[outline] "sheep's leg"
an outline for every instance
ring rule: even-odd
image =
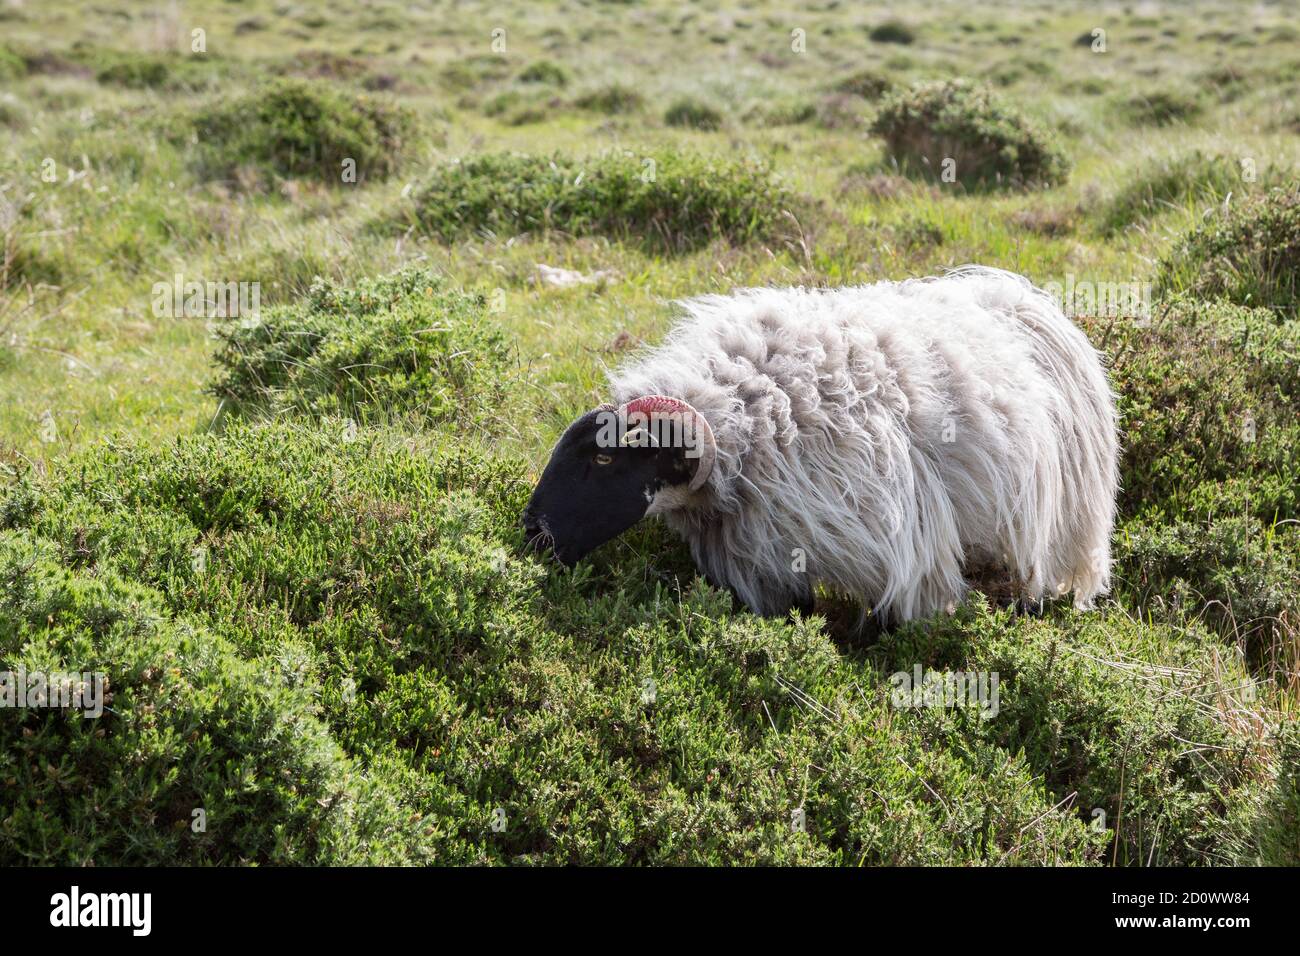
[[[790,605],[785,616],[792,617],[797,610],[802,618],[806,619],[815,613],[815,599],[813,595],[809,594],[810,595],[797,597]]]
[[[1041,597],[1035,598],[1025,596],[1021,596],[1016,602],[1016,608],[1018,614],[1030,617],[1041,617],[1045,609],[1045,598]]]

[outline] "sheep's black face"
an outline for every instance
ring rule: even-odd
[[[570,566],[601,545],[634,525],[644,516],[654,495],[667,486],[688,483],[693,468],[679,449],[620,445],[602,439],[602,417],[609,412],[598,409],[573,422],[558,442],[522,517],[528,545],[539,550],[549,547],[560,561]]]

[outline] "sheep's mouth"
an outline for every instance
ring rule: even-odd
[[[541,517],[534,518],[530,515],[525,515],[523,525],[526,550],[549,558],[565,565],[572,565],[574,561],[566,558],[562,548],[558,546],[553,533],[545,518]]]
[[[555,544],[555,540],[544,518],[535,518],[525,515],[523,522],[526,548],[536,552],[540,552],[553,549]]]

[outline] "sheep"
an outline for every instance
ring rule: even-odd
[[[648,515],[659,517],[684,537],[703,575],[764,616],[811,608],[816,587],[856,601],[865,614],[902,622],[953,609],[967,591],[964,568],[992,563],[1010,571],[1022,601],[1032,603],[1072,590],[1076,606],[1086,609],[1109,588],[1111,539],[1118,486],[1117,412],[1100,355],[1047,295],[1016,274],[969,265],[939,277],[829,290],[755,289],[687,300],[684,315],[662,345],[609,375],[613,401],[577,419],[558,441],[522,519],[528,539],[570,564]]]

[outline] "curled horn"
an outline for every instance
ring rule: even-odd
[[[717,455],[717,446],[711,427],[704,416],[688,403],[682,400],[660,395],[649,395],[632,400],[621,407],[618,412],[625,422],[628,414],[637,413],[644,415],[648,420],[665,415],[679,415],[684,425],[690,422],[690,431],[694,434],[699,452],[697,469],[689,484],[689,489],[694,492],[704,485],[713,469]]]

